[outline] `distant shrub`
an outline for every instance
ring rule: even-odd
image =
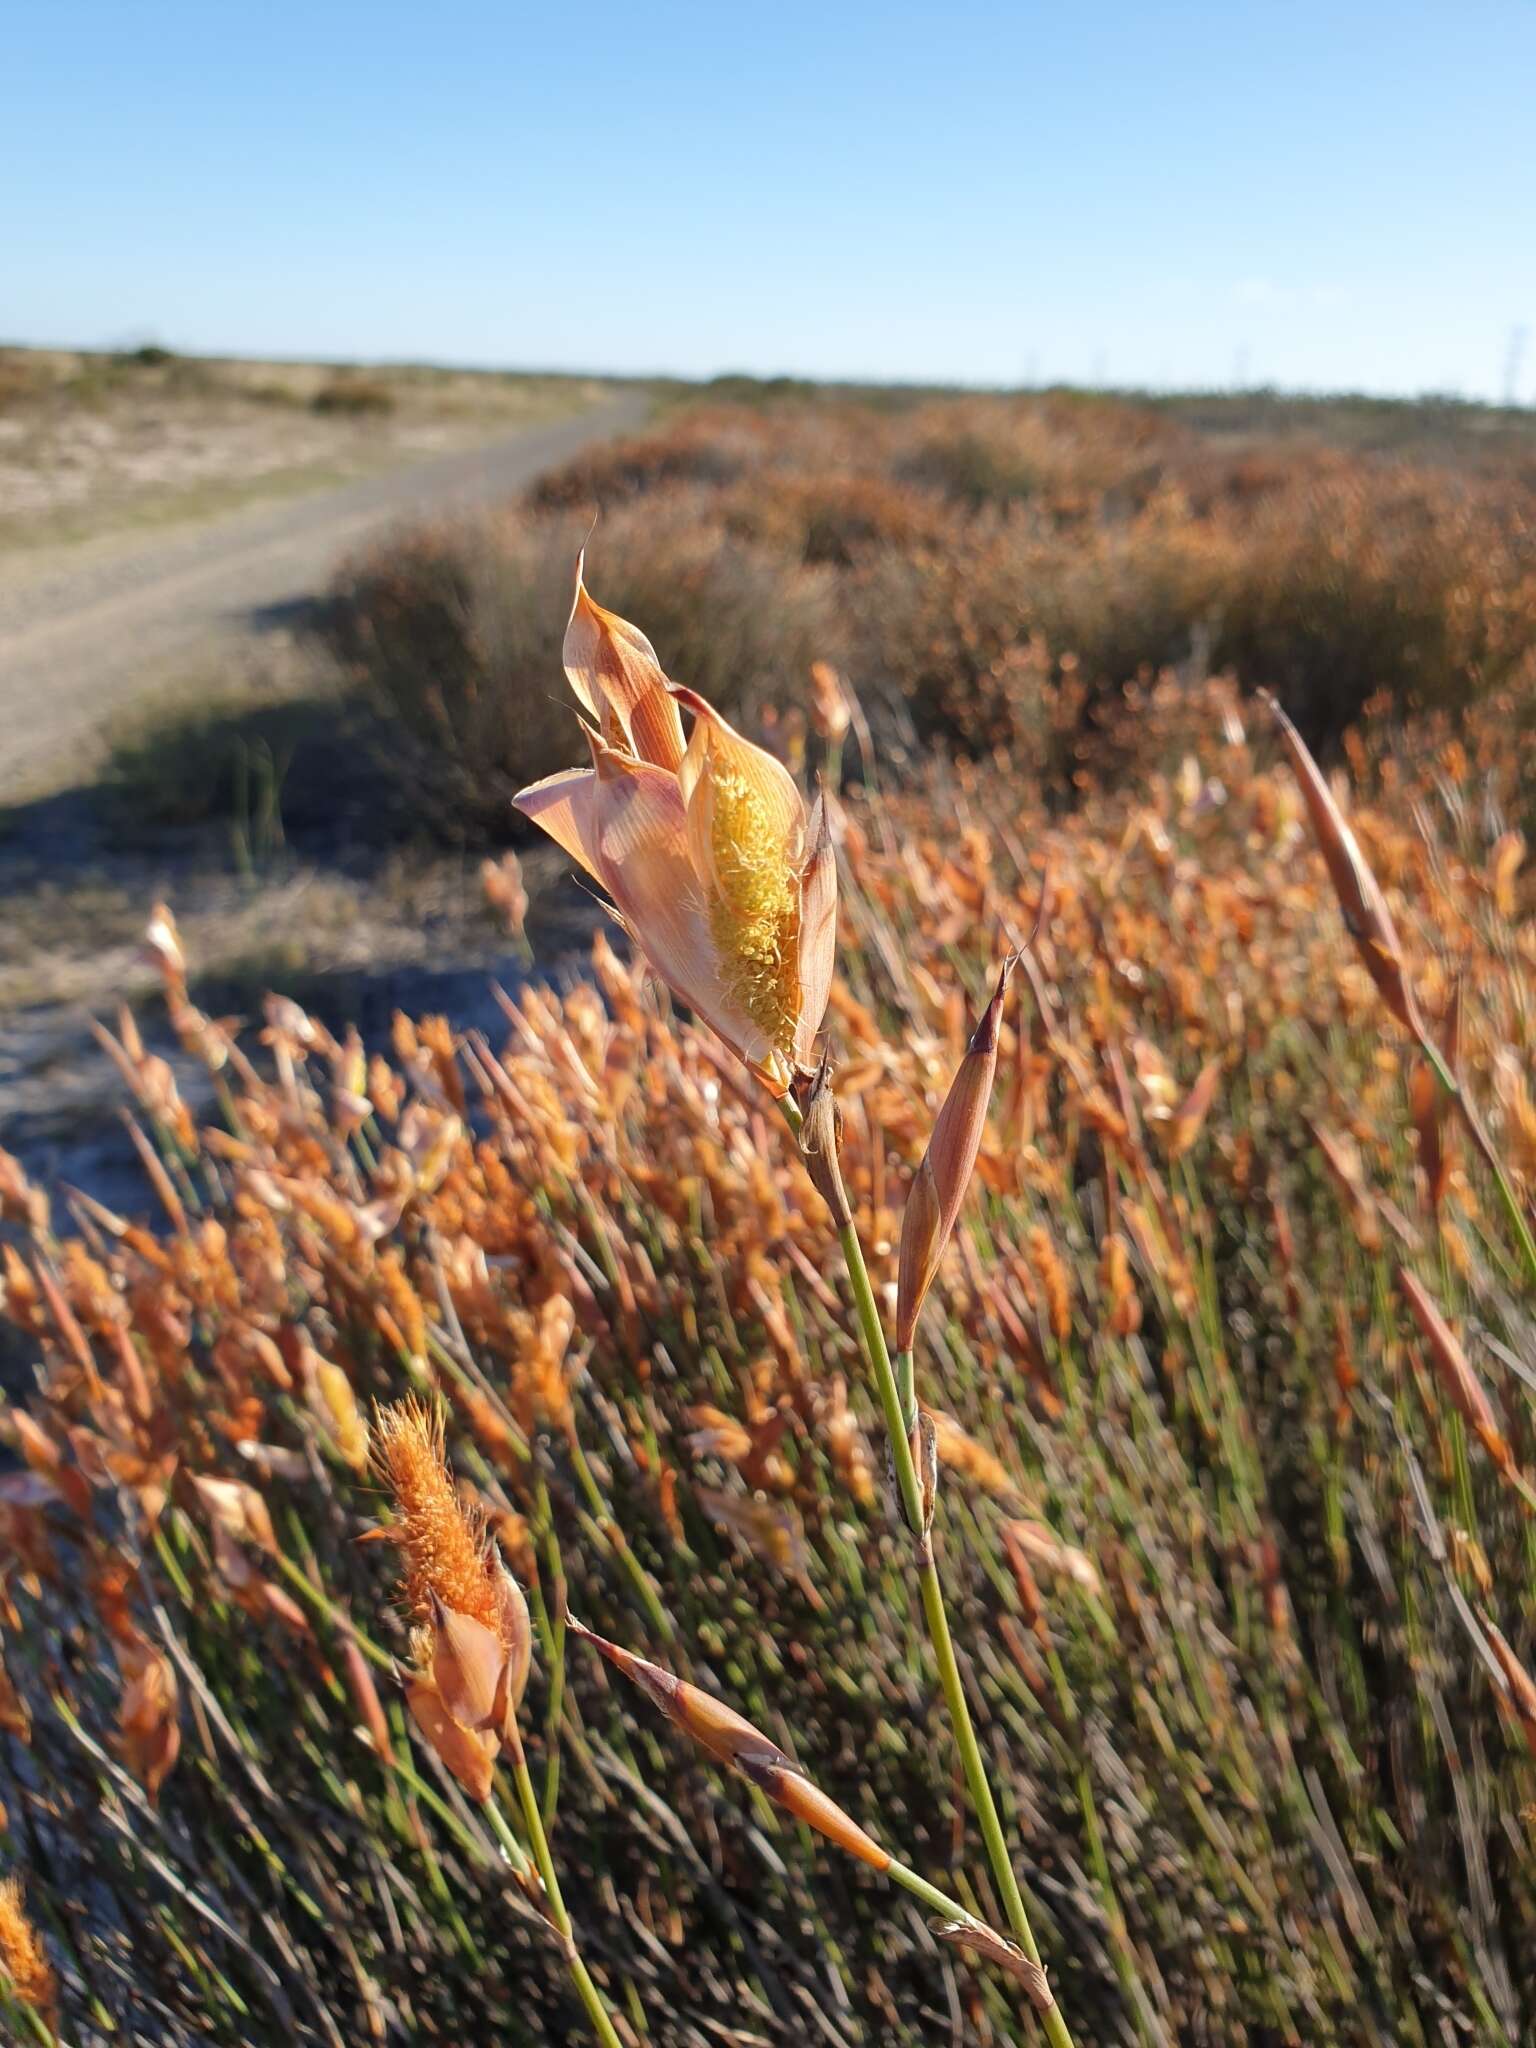
[[[1249,684],[1273,684],[1314,738],[1337,737],[1379,691],[1428,707],[1460,708],[1505,680],[1536,647],[1536,527],[1479,491],[1426,473],[1347,473],[1297,489],[1276,491],[1260,503],[1242,537],[1213,654]]]
[[[1019,451],[1007,449],[996,440],[975,432],[937,433],[925,440],[900,466],[900,475],[914,483],[943,493],[974,509],[991,504],[1007,504],[1029,499],[1038,493],[1042,480],[1039,468]]]
[[[342,569],[333,587],[329,628],[333,645],[348,673],[389,719],[399,738],[401,770],[420,784],[426,817],[450,833],[504,837],[510,830],[509,798],[520,784],[560,764],[574,737],[569,710],[557,707],[562,599],[556,561],[509,519],[489,519],[423,527],[380,544]]]
[[[0,413],[34,399],[43,387],[41,379],[34,365],[18,352],[0,350]]]
[[[1017,746],[1040,728],[1040,687],[1066,679],[1087,706],[1131,681],[1185,660],[1204,636],[1224,597],[1227,564],[1224,550],[1187,526],[1154,511],[1122,526],[1065,534],[1027,515],[955,522],[945,543],[909,554],[889,549],[869,564],[852,598],[870,683],[889,705],[906,708],[920,737],[936,737],[963,752]]]
[[[788,470],[768,472],[749,479],[726,499],[724,517],[732,531],[807,563],[846,568],[873,547],[888,546],[906,550],[936,543],[950,522],[948,511],[927,494],[879,476],[837,472],[807,476]]]
[[[621,439],[586,452],[542,477],[529,494],[529,503],[538,510],[609,508],[640,495],[675,484],[725,485],[735,483],[746,471],[762,462],[766,452],[759,422],[750,416],[740,420],[710,415],[677,422],[665,430]]]
[[[318,414],[356,417],[385,415],[394,411],[396,402],[390,387],[380,379],[357,375],[337,377],[318,389],[310,401],[311,409]]]
[[[1163,459],[1178,443],[1178,433],[1156,416],[1116,400],[1085,394],[1054,393],[1030,400],[981,399],[937,402],[915,414],[900,442],[892,467],[901,479],[941,493],[972,511],[1033,502],[1057,518],[1092,516],[1115,494],[1131,509],[1145,502],[1158,483]]]
[[[333,641],[349,673],[392,720],[439,825],[453,834],[504,838],[515,829],[508,801],[518,786],[579,760],[582,745],[561,679],[561,650],[580,535],[566,523],[502,514],[421,529],[383,544],[342,571],[334,590]],[[619,513],[604,523],[602,549],[590,572],[594,596],[627,617],[644,619],[666,669],[738,715],[753,718],[792,680],[796,686],[831,638],[824,586],[812,572],[795,572],[706,519],[693,496],[678,493]]]

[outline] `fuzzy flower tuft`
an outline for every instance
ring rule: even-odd
[[[57,2006],[57,1981],[40,1938],[27,1912],[21,1880],[14,1874],[0,1881],[0,1980],[19,2002],[44,2015],[52,2013]]]

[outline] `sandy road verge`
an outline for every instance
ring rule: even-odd
[[[644,393],[628,392],[580,414],[500,436],[482,445],[303,497],[251,507],[196,526],[0,558],[0,802],[12,801],[64,777],[76,781],[96,763],[103,726],[139,696],[153,692],[180,660],[248,634],[321,593],[340,557],[373,533],[398,521],[512,494],[541,472],[587,444],[639,426],[649,406]]]

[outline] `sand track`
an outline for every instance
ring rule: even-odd
[[[644,393],[628,392],[578,415],[499,435],[477,448],[436,457],[313,494],[254,506],[194,525],[0,558],[0,803],[89,772],[104,722],[165,683],[186,660],[243,635],[320,595],[341,557],[380,530],[407,519],[508,496],[585,444],[638,427],[648,411]]]

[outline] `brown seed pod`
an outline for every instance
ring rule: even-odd
[[[1373,982],[1394,1016],[1415,1038],[1423,1038],[1423,1027],[1405,967],[1400,941],[1383,893],[1322,773],[1291,720],[1272,696],[1262,697],[1272,714],[1301,790],[1347,929]]]
[[[928,1146],[909,1192],[903,1219],[899,1253],[896,1349],[903,1352],[911,1349],[919,1313],[955,1224],[977,1160],[996,1068],[1003,1006],[1017,956],[1010,955],[1003,965],[992,997],[980,1018],[936,1120]]]
[[[1408,1268],[1398,1267],[1397,1284],[1426,1343],[1434,1368],[1450,1400],[1500,1469],[1510,1468],[1513,1456],[1489,1400],[1463,1348],[1420,1280]]]
[[[567,1633],[587,1643],[650,1697],[665,1715],[718,1760],[745,1776],[770,1798],[862,1862],[883,1872],[893,1859],[840,1807],[810,1782],[774,1742],[733,1709],[661,1667],[596,1634],[567,1613]]]

